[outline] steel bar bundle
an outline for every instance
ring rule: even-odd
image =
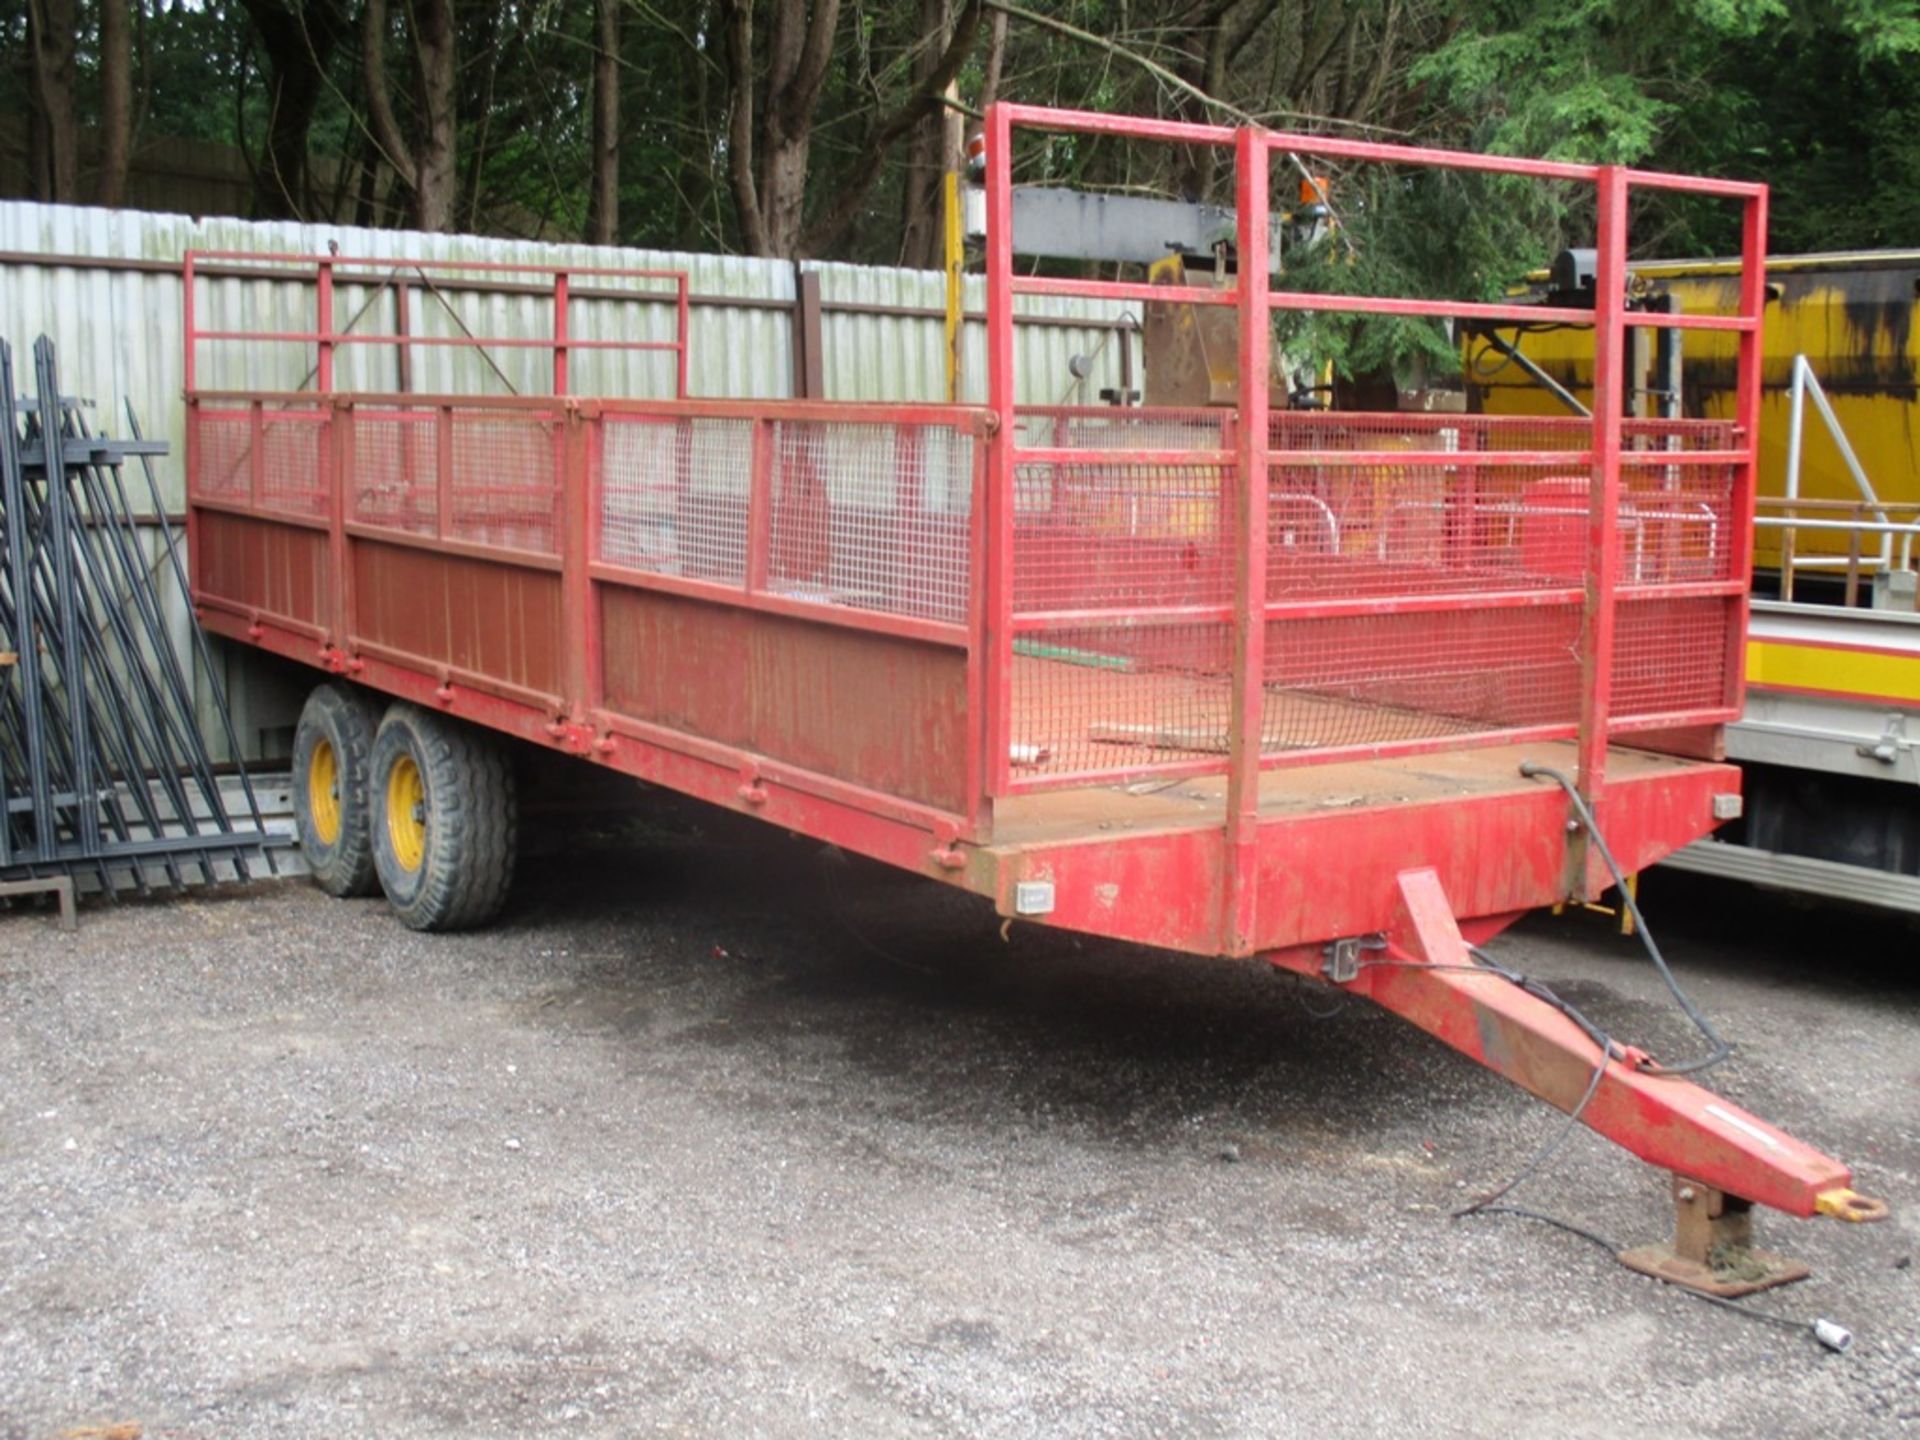
[[[195,710],[193,682],[168,631],[157,580],[164,570],[185,591],[184,567],[149,458],[167,453],[164,443],[93,436],[78,401],[60,392],[55,347],[44,335],[34,346],[34,395],[17,396],[12,347],[0,344],[0,555],[0,884],[7,892],[64,879],[114,895],[129,887],[146,894],[156,876],[175,889],[219,879],[218,865],[242,881],[271,861],[264,848],[270,842],[212,668],[213,704],[226,730],[245,813],[230,816]],[[132,458],[140,461],[148,513],[136,512],[122,468]],[[204,635],[189,615],[187,641],[204,665],[208,657]],[[151,560],[139,531],[157,525],[162,556]]]

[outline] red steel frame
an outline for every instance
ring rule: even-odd
[[[414,346],[462,349],[543,349],[552,351],[552,392],[562,397],[569,392],[569,356],[578,350],[667,351],[675,356],[675,395],[688,396],[689,279],[685,271],[653,268],[550,265],[449,259],[395,261],[392,257],[319,256],[269,252],[188,250],[182,261],[185,330],[184,377],[187,393],[195,392],[199,344],[220,341],[254,344],[296,343],[315,347],[314,390],[323,395],[334,391],[334,355],[340,345],[391,345],[403,351]],[[343,331],[335,327],[334,296],[337,285],[382,286],[393,283],[403,272],[431,285],[432,274],[476,275],[492,280],[536,275],[549,283],[552,310],[550,339],[522,336],[421,336],[402,330],[384,335]],[[197,268],[208,261],[260,267],[260,280],[313,284],[316,317],[310,331],[206,330],[196,323]],[[574,339],[569,332],[571,282],[576,279],[666,280],[673,288],[664,295],[637,293],[631,299],[671,304],[676,312],[675,340]]]
[[[1765,186],[1600,166],[1480,155],[1326,137],[1004,105],[988,120],[988,154],[1010,155],[1016,130],[1120,136],[1234,150],[1239,255],[1265,255],[1271,242],[1267,198],[1273,158],[1279,154],[1483,172],[1592,185],[1598,209],[1596,300],[1593,310],[1419,299],[1271,292],[1265,266],[1242,266],[1233,288],[1163,286],[1015,275],[1012,263],[1011,166],[992,166],[987,177],[990,404],[1007,427],[1014,416],[1012,327],[1014,297],[1022,294],[1240,306],[1239,433],[1243,541],[1234,594],[1236,705],[1230,760],[1218,767],[1236,776],[1238,824],[1244,825],[1251,777],[1259,767],[1294,763],[1287,757],[1260,754],[1247,725],[1262,672],[1264,627],[1250,621],[1261,601],[1248,586],[1265,566],[1267,487],[1252,480],[1277,464],[1387,465],[1588,467],[1591,477],[1582,646],[1582,694],[1578,723],[1534,730],[1530,737],[1578,736],[1580,788],[1590,806],[1602,801],[1609,735],[1626,730],[1720,725],[1738,716],[1744,683],[1744,630],[1752,529],[1744,522],[1734,528],[1740,549],[1722,580],[1636,592],[1636,599],[1723,598],[1734,612],[1720,705],[1625,723],[1611,713],[1611,664],[1617,627],[1623,350],[1626,326],[1736,330],[1740,335],[1739,444],[1732,449],[1664,453],[1662,464],[1736,467],[1735,516],[1751,515],[1759,396],[1757,345],[1764,304]],[[1277,310],[1488,320],[1556,321],[1595,328],[1595,388],[1590,446],[1584,451],[1500,452],[1479,457],[1450,452],[1265,451],[1256,438],[1267,433],[1270,315]],[[1720,196],[1740,202],[1743,212],[1743,281],[1740,311],[1733,316],[1688,316],[1629,311],[1624,304],[1628,206],[1633,186]],[[1113,459],[1110,451],[1002,446],[997,453],[996,493],[1011,493],[1014,469],[1024,461],[1091,464]],[[1268,605],[1268,619],[1310,619],[1340,613],[1351,601]],[[1461,595],[1456,608],[1544,603],[1536,592]],[[997,747],[996,793],[1017,793],[1022,787]],[[1200,453],[1174,452],[1164,456],[1133,454],[1135,463],[1198,463]],[[1414,753],[1424,741],[1369,749],[1369,754]],[[1002,621],[1011,632],[1041,627],[1008,611]],[[1010,514],[998,538],[1006,550],[1014,547]],[[1008,686],[994,684],[997,704],[1008,706]]]
[[[312,329],[254,334],[199,327],[193,255],[186,262],[189,518],[195,601],[210,629],[381,690],[991,896],[1004,913],[1201,954],[1266,955],[1275,965],[1320,975],[1325,940],[1378,935],[1400,962],[1342,980],[1563,1108],[1573,1108],[1598,1060],[1608,1073],[1583,1119],[1652,1161],[1793,1214],[1845,1210],[1846,1168],[1688,1084],[1603,1058],[1555,1012],[1491,975],[1462,973],[1466,950],[1529,910],[1605,883],[1558,790],[1518,773],[1515,747],[1557,745],[1629,870],[1711,830],[1739,777],[1711,757],[1741,692],[1766,194],[1760,185],[999,104],[987,120],[988,406],[834,404],[688,399],[684,274],[554,268],[552,337],[482,342],[553,350],[553,395],[503,398],[337,392],[331,358],[339,344],[462,342],[337,332],[332,287],[390,259],[220,256],[312,271],[316,310]],[[1232,627],[1225,753],[1037,775],[1015,773],[1016,639],[1111,615],[1112,608],[1016,609],[1016,467],[1108,463],[1114,451],[1018,444],[1014,337],[1021,294],[1239,306],[1239,397],[1216,450],[1129,450],[1130,463],[1229,468],[1233,477],[1232,602],[1136,614]],[[1016,276],[1010,220],[1014,132],[1032,129],[1231,148],[1235,162],[1239,255],[1267,254],[1272,164],[1280,154],[1485,171],[1594,186],[1600,219],[1594,311],[1275,291],[1265,264],[1245,265],[1231,289]],[[1283,309],[1591,323],[1597,333],[1594,417],[1586,446],[1550,451],[1276,449],[1268,410],[1271,315]],[[1580,581],[1524,590],[1271,600],[1268,477],[1281,465],[1431,465],[1468,478],[1490,465],[1586,470],[1585,563]],[[1269,627],[1284,621],[1543,606],[1580,607],[1577,719],[1280,753],[1262,750]],[[1629,325],[1712,326],[1740,333],[1740,403],[1733,444],[1660,452],[1661,466],[1734,466],[1730,562],[1722,578],[1620,590],[1621,348]],[[1635,186],[1724,196],[1745,209],[1742,312],[1725,318],[1632,314],[1623,309],[1627,206]],[[1716,704],[1615,716],[1610,683],[1620,604],[1698,598],[1724,604],[1725,690]],[[883,455],[894,510],[918,509],[935,448],[964,476],[964,506],[910,534],[868,536],[813,473],[817,457]],[[680,323],[675,342],[576,341],[566,333],[569,276],[670,278]],[[553,475],[529,484],[510,541],[461,529],[477,478],[456,457],[538,431]],[[235,340],[312,344],[315,392],[213,392],[196,387],[193,358],[200,344]],[[586,345],[675,351],[676,395],[657,401],[568,397],[567,354]],[[364,513],[363,441],[381,426],[435,438],[436,485],[406,490],[408,509]],[[620,550],[647,464],[672,477],[676,555],[716,533],[710,574]],[[1479,777],[1460,792],[1315,801],[1418,755]],[[1166,815],[1110,787],[1140,776],[1195,779],[1199,809]],[[1616,734],[1685,758],[1613,763]],[[846,578],[809,548],[848,547],[864,570]],[[942,604],[886,580],[897,563]],[[485,276],[538,267],[462,265]]]

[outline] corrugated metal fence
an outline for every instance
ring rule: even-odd
[[[23,351],[43,332],[59,346],[63,385],[96,404],[99,429],[124,435],[129,401],[147,433],[173,445],[159,478],[172,508],[184,503],[183,304],[180,263],[188,249],[346,255],[391,258],[685,270],[691,294],[688,389],[695,396],[747,398],[801,394],[810,376],[826,400],[944,400],[944,277],[932,272],[447,235],[0,202],[0,332]],[[1016,378],[1025,404],[1094,403],[1101,388],[1137,382],[1137,343],[1124,305],[1030,296],[1023,299]],[[313,325],[312,286],[219,275],[199,282],[195,299],[201,326],[233,330],[297,330]],[[310,346],[215,343],[198,356],[198,384],[208,386],[303,388],[314,360]],[[671,359],[655,354],[583,350],[575,360],[573,391],[583,394],[670,395]],[[543,296],[469,295],[448,301],[479,334],[536,338],[550,334],[551,305]],[[672,307],[580,300],[571,309],[572,331],[582,338],[672,339]],[[227,676],[245,745],[269,753],[286,719],[284,697],[261,696],[249,668],[236,663]],[[472,352],[415,348],[413,389],[466,391],[503,388]],[[396,329],[395,290],[343,284],[335,298],[336,325],[389,334]],[[342,351],[335,385],[344,389],[396,389],[396,350],[367,344]],[[984,403],[984,330],[977,319],[966,326],[962,399]],[[545,351],[520,350],[495,355],[506,376],[521,389],[543,390]],[[410,313],[414,334],[456,333],[446,307],[415,292]],[[795,362],[808,329],[817,329],[820,352],[812,369]],[[977,317],[984,306],[984,281],[967,281],[966,309]],[[1091,361],[1086,378],[1076,380],[1068,364],[1076,354]],[[167,595],[169,614],[184,625],[184,596]]]

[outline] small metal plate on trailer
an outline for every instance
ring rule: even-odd
[[[1052,881],[1021,881],[1016,884],[1015,895],[1015,913],[1019,915],[1037,915],[1051,913],[1055,907],[1055,888]]]

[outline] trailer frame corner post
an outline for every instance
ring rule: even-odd
[[[600,651],[597,594],[590,566],[595,550],[592,468],[588,429],[578,404],[561,402],[555,411],[560,431],[558,485],[562,525],[558,532],[562,558],[562,604],[568,631],[583,637],[583,643],[569,648],[566,682],[567,722],[574,727],[590,726],[602,702],[598,677]]]
[[[552,329],[553,352],[552,389],[555,397],[566,397],[569,389],[569,351],[570,329],[569,311],[570,291],[569,278],[566,270],[559,270],[554,273],[552,301],[553,308]]]
[[[1229,769],[1225,836],[1227,856],[1222,950],[1229,954],[1247,954],[1256,944],[1258,898],[1258,826],[1264,731],[1267,612],[1268,513],[1270,482],[1269,372],[1272,346],[1268,264],[1271,143],[1265,132],[1247,125],[1234,135],[1238,265],[1235,280],[1239,301],[1238,508],[1239,542],[1236,555],[1233,676],[1229,721]]]
[[[335,337],[334,332],[334,263],[331,258],[323,257],[317,261],[315,298],[316,316],[316,352],[315,381],[317,393],[324,395],[331,394],[334,386]]]
[[[988,406],[995,418],[986,488],[987,571],[986,723],[987,749],[985,775],[989,797],[1007,794],[1011,781],[1013,635],[1014,451],[1016,436],[1014,397],[1012,154],[1013,111],[1005,101],[989,107],[986,120],[986,241]]]
[[[690,304],[690,277],[684,269],[676,274],[676,330],[677,340],[675,360],[675,395],[677,399],[687,399],[689,394]]]
[[[1729,627],[1727,655],[1727,706],[1735,710],[1743,704],[1746,676],[1746,639],[1749,623],[1759,456],[1758,434],[1763,396],[1764,326],[1767,289],[1765,264],[1770,191],[1762,184],[1744,199],[1742,233],[1741,317],[1747,324],[1738,337],[1738,378],[1736,423],[1744,459],[1738,469],[1732,512],[1736,520],[1729,576],[1748,582],[1730,603],[1738,621]],[[1793,531],[1788,528],[1781,582],[1790,600],[1792,581],[1791,547]],[[1797,458],[1797,445],[1790,453]]]
[[[196,391],[195,288],[196,251],[189,249],[183,253],[181,265],[182,291],[182,315],[184,338],[182,364],[184,392],[190,396]]]
[[[1581,645],[1581,684],[1577,778],[1579,794],[1596,820],[1601,819],[1609,738],[1620,552],[1619,523],[1623,418],[1624,307],[1629,198],[1626,168],[1603,164],[1595,181],[1597,201],[1591,466],[1588,488],[1587,559]],[[1569,806],[1568,882],[1570,899],[1594,900],[1608,885],[1587,831]]]
[[[326,513],[329,559],[327,606],[330,645],[344,656],[352,653],[351,587],[346,578],[351,557],[347,529],[347,496],[350,490],[349,469],[354,440],[354,421],[351,401],[336,397],[329,405],[325,420],[319,428],[321,473],[327,477]]]
[[[967,822],[972,835],[982,844],[990,841],[992,832],[992,773],[988,745],[993,727],[984,717],[989,702],[990,626],[990,592],[987,543],[994,432],[983,426],[974,426],[969,481],[968,518],[969,565],[967,706],[970,719],[966,778]]]

